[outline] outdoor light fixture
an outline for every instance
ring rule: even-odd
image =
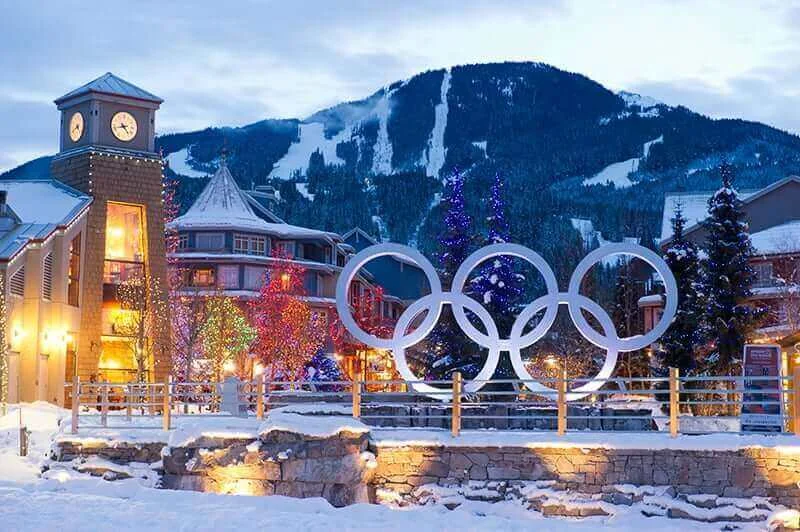
[[[234,373],[236,369],[236,365],[234,361],[232,360],[228,360],[226,361],[225,361],[222,368],[225,373]]]

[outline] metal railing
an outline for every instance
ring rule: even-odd
[[[77,377],[65,388],[72,405],[71,429],[75,434],[80,426],[110,427],[109,420],[125,419],[127,429],[134,417],[161,418],[161,423],[139,424],[139,428],[172,428],[172,418],[230,415],[251,416],[261,420],[270,409],[303,404],[336,406],[335,411],[352,415],[372,426],[448,428],[455,437],[464,429],[492,428],[555,431],[559,436],[576,431],[663,431],[672,435],[720,432],[730,432],[743,408],[753,413],[761,411],[785,431],[800,433],[800,368],[790,377],[748,377],[680,376],[674,367],[667,377],[609,378],[600,389],[575,397],[574,389],[591,380],[574,378],[543,378],[537,381],[551,389],[533,392],[525,386],[531,382],[515,379],[495,379],[487,381],[479,392],[466,392],[461,374],[456,373],[452,380],[407,382],[403,381],[372,381],[294,382],[265,380],[217,382],[112,383],[81,382]],[[424,383],[433,388],[417,392],[413,385]],[[238,411],[230,412],[230,395]]]

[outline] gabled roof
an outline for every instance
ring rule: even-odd
[[[54,231],[70,224],[84,212],[92,202],[92,198],[58,181],[50,179],[15,179],[13,180],[0,180],[0,190],[7,191],[7,204],[11,211],[15,223],[0,232],[0,260],[9,260],[31,241],[47,239]]]
[[[67,100],[89,93],[96,93],[127,97],[160,104],[163,103],[163,99],[128,82],[109,72],[78,88],[71,91],[54,101],[57,105]]]
[[[667,244],[672,237],[671,222],[677,202],[681,203],[684,216],[687,220],[687,226],[685,230],[685,234],[695,231],[701,227],[701,223],[708,217],[707,208],[708,199],[717,191],[671,194],[665,196],[664,209],[662,215],[662,231],[660,245]],[[793,175],[786,177],[759,190],[753,190],[739,191],[739,195],[744,206],[750,204],[762,197],[790,183],[800,183],[800,177]]]
[[[248,200],[236,183],[227,166],[223,162],[198,197],[186,213],[172,221],[169,226],[179,229],[221,229],[225,228],[258,231],[269,231],[269,224],[253,212]]]

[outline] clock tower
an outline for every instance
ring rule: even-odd
[[[140,281],[148,293],[142,300],[165,302],[166,266],[162,194],[162,161],[154,146],[155,114],[164,100],[110,73],[106,74],[58,98],[55,102],[60,113],[60,150],[52,162],[51,173],[54,178],[93,197],[81,248],[80,294],[81,326],[76,339],[75,360],[66,364],[83,382],[95,377],[98,381],[129,382],[142,375],[151,381],[164,379],[170,370],[168,317],[150,311],[155,307],[166,308],[166,305],[149,304],[147,310],[131,310],[131,303],[119,301],[119,286]]]

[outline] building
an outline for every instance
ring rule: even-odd
[[[246,301],[257,297],[271,268],[282,262],[293,262],[304,270],[305,301],[331,324],[336,319],[335,300],[336,283],[343,266],[356,249],[339,234],[287,224],[275,215],[269,208],[276,199],[264,188],[245,191],[238,186],[224,160],[196,200],[187,211],[169,224],[169,228],[177,232],[178,246],[170,255],[172,264],[182,275],[181,290],[187,295],[198,297],[220,294]],[[356,298],[380,285],[384,288],[378,313],[388,320],[396,319],[405,306],[405,301],[417,293],[407,282],[415,268],[424,281],[421,269],[387,257],[392,268],[375,267],[371,264],[360,273],[351,287],[351,297]],[[379,365],[372,351],[336,353],[330,336],[325,350],[337,360],[347,376],[360,372],[368,378],[386,379],[394,376],[389,357],[381,353]],[[356,235],[364,232],[353,230],[346,237],[361,242],[375,242],[367,235],[359,241]]]
[[[76,340],[81,323],[80,295],[82,258],[85,252],[85,236],[91,197],[53,180],[29,180],[0,181],[0,270],[4,279],[8,382],[0,384],[8,390],[8,402],[37,400],[59,402],[63,400],[64,377],[74,375],[76,370]]]
[[[754,252],[749,261],[756,273],[751,303],[769,309],[767,320],[759,331],[756,339],[763,341],[774,341],[800,331],[800,177],[790,176],[761,189],[740,192],[743,208],[749,221],[750,234]],[[672,238],[671,222],[676,206],[680,205],[684,216],[687,220],[686,238],[699,246],[703,246],[708,230],[700,223],[707,218],[707,204],[713,192],[669,194],[665,197],[660,245],[662,250],[667,250]],[[646,331],[652,327],[661,317],[662,297],[655,295],[639,299],[639,306],[643,310]]]
[[[9,371],[5,385],[11,399],[26,401],[45,399],[64,405],[63,384],[76,376],[83,380],[129,381],[139,376],[149,380],[164,379],[169,372],[168,331],[148,336],[142,350],[129,329],[119,325],[138,317],[152,323],[154,318],[136,310],[121,308],[116,288],[131,278],[152,279],[150,296],[159,300],[165,296],[160,283],[167,276],[162,205],[162,162],[154,147],[155,114],[164,100],[110,73],[106,74],[54,100],[60,113],[60,150],[51,163],[51,179],[7,181],[0,184],[3,192],[0,264],[4,273]]]

